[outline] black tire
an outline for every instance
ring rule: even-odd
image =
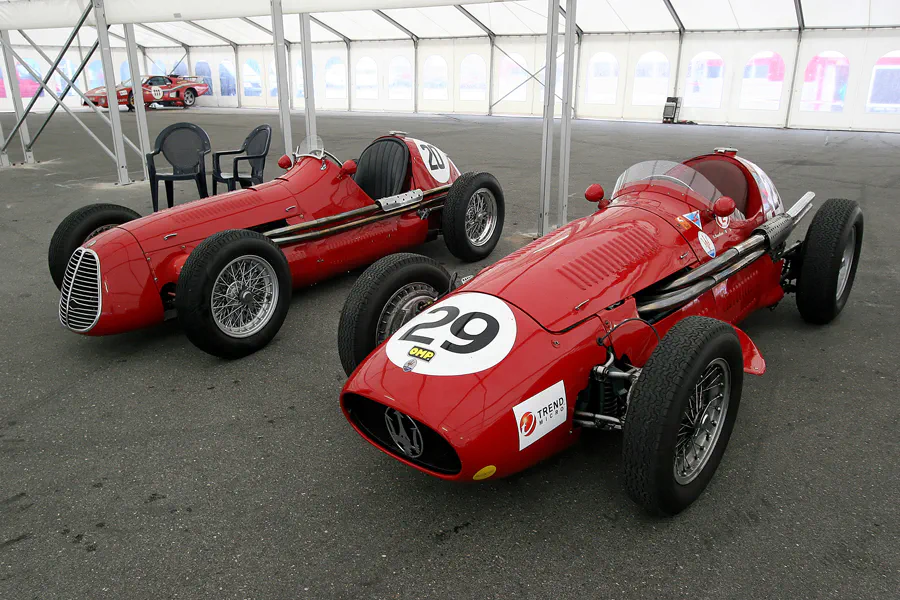
[[[213,235],[202,242],[191,252],[180,274],[176,289],[175,305],[180,323],[190,341],[203,351],[222,358],[233,359],[244,357],[266,346],[278,332],[288,312],[292,291],[292,278],[288,262],[282,251],[266,237],[256,232],[245,230],[227,230]],[[246,256],[259,258],[272,267],[278,283],[275,307],[264,326],[258,331],[247,337],[236,337],[226,332],[217,324],[212,312],[211,299],[214,285],[221,272],[234,260]]]
[[[671,328],[645,364],[633,387],[623,430],[623,460],[625,483],[629,495],[650,513],[658,515],[674,515],[688,507],[703,491],[712,477],[724,453],[732,431],[740,402],[743,374],[743,360],[740,344],[734,328],[727,323],[706,317],[691,316],[684,319]],[[730,372],[729,396],[724,421],[705,464],[701,465],[691,481],[684,483],[677,481],[675,474],[676,447],[681,424],[697,383],[716,359],[723,359]]]
[[[183,104],[185,108],[190,108],[195,104],[196,98],[196,91],[191,88],[184,91]]]
[[[52,279],[57,288],[61,287],[64,274],[69,260],[73,252],[92,237],[100,233],[97,229],[108,228],[141,218],[140,214],[129,208],[112,204],[92,204],[75,210],[60,223],[52,236],[48,252],[48,264]]]
[[[505,213],[505,204],[502,189],[495,177],[489,173],[468,172],[463,174],[452,184],[442,212],[442,231],[446,245],[452,254],[463,261],[472,262],[485,259],[493,250],[501,237]],[[496,207],[494,228],[489,238],[477,244],[470,240],[466,232],[466,213],[474,194],[482,189],[486,189],[493,195]]]
[[[356,368],[381,342],[377,339],[377,327],[386,306],[395,294],[408,285],[419,283],[431,286],[440,296],[450,288],[450,276],[440,264],[425,256],[409,253],[397,253],[385,257],[372,264],[355,283],[348,296],[340,316],[338,339],[339,356],[345,373],[349,376]]]
[[[829,199],[820,208],[811,223],[801,249],[799,274],[797,280],[796,300],[800,314],[805,321],[815,324],[827,324],[837,317],[846,304],[852,288],[859,260],[863,234],[863,213],[855,201],[844,199]],[[853,255],[850,261],[849,271],[842,293],[838,294],[839,275],[843,256],[852,236],[854,242]]]
[[[128,96],[127,105],[128,111],[131,112],[135,111],[135,104],[133,92],[130,92]]]

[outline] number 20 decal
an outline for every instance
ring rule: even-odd
[[[502,300],[485,294],[477,293],[462,293],[451,297],[418,316],[402,327],[388,341],[386,351],[389,359],[400,368],[410,362],[410,351],[414,348],[425,348],[435,353],[433,358],[428,361],[419,361],[409,370],[425,375],[447,376],[474,373],[493,367],[508,355],[515,341],[516,333],[516,322],[512,311]]]
[[[422,161],[435,181],[441,183],[445,183],[449,181],[451,174],[451,160],[440,149],[433,145],[423,141],[411,138],[407,138],[414,142]]]

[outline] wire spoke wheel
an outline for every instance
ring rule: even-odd
[[[375,345],[379,345],[406,323],[435,301],[438,296],[438,291],[431,285],[424,283],[417,282],[405,285],[396,291],[389,299],[382,310],[376,328]]]
[[[729,364],[723,358],[716,358],[707,366],[695,387],[684,411],[677,435],[674,464],[674,473],[676,481],[682,485],[687,485],[696,478],[705,466],[713,452],[724,425],[729,403],[731,384],[731,376]]]
[[[856,229],[851,227],[849,237],[843,252],[839,269],[836,293],[836,298],[839,299],[842,297],[847,286],[854,258],[856,245]]]
[[[87,236],[84,241],[86,242],[104,232],[112,229],[118,226],[118,224],[106,224],[92,230]]]
[[[244,338],[252,336],[265,327],[276,311],[279,292],[279,284],[273,265],[259,256],[245,255],[232,260],[221,270],[213,285],[210,300],[211,313],[216,326],[229,337]]]
[[[494,195],[488,188],[479,188],[472,195],[466,210],[465,219],[465,229],[466,235],[472,245],[477,247],[482,246],[490,240],[495,230],[497,219],[497,203]]]

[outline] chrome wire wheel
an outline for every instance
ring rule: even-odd
[[[466,236],[472,245],[478,247],[485,245],[492,238],[497,222],[497,203],[494,195],[488,188],[480,188],[472,194],[466,210],[465,221]]]
[[[836,299],[840,300],[845,291],[853,263],[855,253],[856,239],[856,227],[851,227],[849,236],[841,258],[841,263],[839,268],[836,295]]]
[[[96,228],[89,233],[83,242],[86,242],[104,232],[112,229],[118,226],[118,224],[108,224]]]
[[[268,324],[276,310],[279,292],[279,283],[274,269],[270,263],[259,256],[247,255],[234,259],[223,268],[213,284],[210,300],[212,316],[217,327],[231,338],[247,338],[259,332]]]
[[[431,285],[417,282],[408,284],[397,290],[390,298],[382,310],[376,328],[376,346],[383,342],[406,323],[435,301],[439,292]]]
[[[681,421],[677,436],[674,463],[674,476],[678,484],[687,485],[697,477],[710,459],[725,424],[729,401],[731,385],[731,374],[728,362],[722,358],[716,358],[706,367],[689,400]]]

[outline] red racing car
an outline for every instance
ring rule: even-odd
[[[233,359],[259,350],[273,338],[286,317],[293,288],[308,285],[367,264],[390,253],[421,244],[442,234],[450,251],[462,260],[473,261],[488,257],[500,237],[504,218],[504,195],[498,182],[490,173],[460,173],[450,158],[435,146],[396,131],[369,144],[357,161],[342,162],[321,147],[281,158],[279,165],[288,171],[268,183],[188,203],[142,217],[129,208],[108,204],[89,205],[73,212],[58,227],[49,246],[49,269],[60,292],[59,320],[73,332],[94,336],[119,333],[153,325],[175,314],[191,342],[210,354]]]
[[[209,86],[199,77],[180,76],[173,74],[166,76],[147,76],[142,79],[142,97],[146,106],[155,103],[165,106],[180,106],[186,108],[194,106],[196,99],[209,91]],[[132,87],[132,81],[128,80],[117,86],[116,91],[119,106],[127,106],[131,112],[135,109],[135,99]],[[89,90],[85,95],[96,105],[102,107],[107,107],[106,87],[100,87]]]
[[[620,176],[608,202],[599,185],[592,185],[585,194],[599,209],[525,246],[446,294],[440,292],[456,285],[441,267],[425,257],[403,253],[374,263],[355,283],[341,317],[339,349],[349,379],[341,392],[341,407],[353,427],[369,442],[405,464],[445,480],[468,481],[512,475],[572,445],[584,429],[622,430],[625,484],[635,501],[657,514],[676,514],[696,499],[709,482],[725,451],[738,411],[744,373],[762,375],[766,364],[751,339],[734,325],[756,310],[775,306],[787,292],[795,292],[799,312],[806,321],[822,325],[833,320],[845,306],[853,284],[863,237],[863,215],[854,200],[828,200],[817,212],[803,241],[788,243],[789,236],[810,208],[813,194],[808,193],[787,212],[769,176],[731,148],[681,162],[655,161],[636,164]]]

